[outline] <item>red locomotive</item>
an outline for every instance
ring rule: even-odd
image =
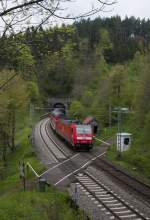
[[[56,109],[51,113],[50,118],[50,123],[53,130],[61,137],[71,145],[73,149],[81,149],[90,150],[93,146],[93,135],[91,125],[88,125],[80,124],[78,120],[72,120],[66,119],[65,113],[58,109]]]

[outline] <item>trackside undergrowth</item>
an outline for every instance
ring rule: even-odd
[[[71,207],[71,201],[69,197],[67,192],[60,192],[55,189],[50,187],[46,187],[46,192],[39,192],[37,185],[37,180],[31,174],[27,182],[26,190],[24,192],[22,181],[19,176],[19,161],[29,162],[39,174],[44,170],[44,166],[41,163],[36,157],[34,150],[30,143],[29,138],[30,133],[31,135],[31,127],[27,122],[21,126],[17,133],[16,150],[8,155],[7,160],[6,166],[3,166],[2,173],[0,181],[0,220],[18,220],[22,219],[31,220],[68,220],[83,219],[80,213]]]

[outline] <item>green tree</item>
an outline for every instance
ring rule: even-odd
[[[150,129],[150,112],[146,115],[145,119],[145,123],[144,127],[142,131],[141,143],[142,149],[145,154],[149,154],[147,156],[149,155],[150,157],[150,137],[149,133]]]
[[[41,90],[42,90],[45,97],[49,96],[66,95],[69,93],[71,93],[74,80],[74,78],[77,66],[77,60],[75,57],[73,50],[73,45],[71,44],[66,44],[60,51],[53,53],[50,52],[46,57],[44,57],[42,64],[39,68],[38,72],[40,80],[39,82]]]
[[[84,115],[84,108],[80,101],[75,100],[75,101],[72,102],[70,106],[69,113],[73,118],[82,119],[83,119]]]
[[[99,55],[99,53],[103,54],[103,55],[109,51],[109,50],[113,49],[113,44],[110,39],[109,32],[108,33],[107,29],[103,29],[101,30],[100,31],[100,40],[98,45],[97,46],[96,50],[96,54]]]
[[[27,89],[30,101],[30,103],[36,104],[39,103],[40,99],[39,89],[37,83],[33,81],[29,81],[28,83],[27,81]]]
[[[150,98],[149,100],[150,94],[150,66],[149,62],[150,58],[150,55],[146,55],[144,59],[142,64],[141,75],[138,80],[137,92],[136,97],[135,106],[136,104],[136,114],[138,123],[140,127],[143,127],[145,122],[145,119],[150,110]]]
[[[113,67],[111,72],[110,75],[109,79],[111,83],[110,88],[110,99],[113,106],[119,106],[123,104],[123,97],[124,93],[123,95],[124,88],[126,85],[126,78],[125,67],[122,65],[117,65]]]
[[[20,44],[22,45],[18,45],[17,48],[18,52],[16,57],[17,67],[18,65],[17,69],[23,74],[23,78],[27,80],[30,80],[34,78],[33,74],[35,70],[34,63],[35,65],[35,61],[33,55],[32,57],[31,49],[25,44]]]
[[[2,135],[1,136],[1,140],[0,140],[2,148],[2,156],[5,161],[6,159],[7,149],[10,148],[12,152],[15,148],[15,140],[16,126],[16,122],[18,118],[22,116],[23,112],[25,112],[28,104],[28,99],[25,81],[19,76],[21,75],[17,75],[7,86],[0,95],[0,130]],[[14,71],[13,71],[4,70],[0,72],[0,82],[7,80],[10,76],[14,74]]]
[[[82,96],[82,102],[85,107],[90,109],[91,105],[93,101],[94,95],[92,92],[93,91],[87,90],[86,89]]]

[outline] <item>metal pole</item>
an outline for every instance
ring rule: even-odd
[[[118,144],[119,152],[119,156],[121,153],[121,110],[119,107],[118,114]]]
[[[118,134],[120,131],[120,110],[118,110]]]

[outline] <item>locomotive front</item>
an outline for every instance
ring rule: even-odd
[[[76,146],[76,147],[80,148],[82,147],[88,150],[92,148],[93,146],[93,135],[91,125],[87,125],[79,124],[81,125],[76,125],[76,127],[74,137],[74,143]]]

